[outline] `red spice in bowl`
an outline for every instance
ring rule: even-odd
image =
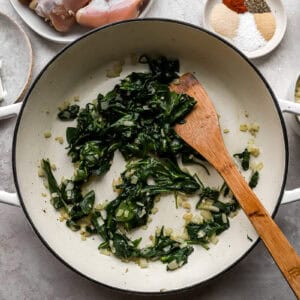
[[[248,11],[247,6],[246,8],[245,1],[243,0],[223,0],[223,3],[229,8],[234,11],[238,13],[244,13]]]

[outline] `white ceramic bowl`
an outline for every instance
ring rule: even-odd
[[[265,55],[269,53],[275,49],[279,45],[283,38],[286,31],[287,21],[287,16],[283,5],[281,0],[266,0],[271,9],[275,17],[276,21],[276,30],[274,35],[270,41],[268,41],[266,45],[254,51],[248,52],[250,51],[244,51],[240,49],[248,58],[252,59],[260,57]],[[207,0],[204,7],[203,18],[203,26],[207,29],[217,34],[212,27],[210,23],[210,16],[213,8],[217,3],[221,3],[221,0]],[[232,40],[220,35],[221,37],[225,39],[231,43],[233,43]]]

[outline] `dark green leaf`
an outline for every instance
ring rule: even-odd
[[[78,115],[80,107],[77,105],[70,105],[58,113],[58,118],[61,120],[65,121],[74,120]]]
[[[68,207],[66,203],[63,198],[63,196],[55,178],[53,175],[51,168],[50,162],[47,158],[47,160],[43,159],[41,163],[41,166],[44,171],[45,174],[48,182],[49,189],[51,196],[51,202],[52,204],[56,209],[65,208],[66,212],[68,212]]]
[[[252,189],[256,187],[258,183],[259,179],[259,172],[257,171],[253,173],[250,179],[249,185]]]
[[[250,161],[250,153],[247,149],[247,148],[241,153],[234,154],[234,157],[236,157],[240,159],[241,161],[241,163],[243,170],[247,171],[249,169]]]
[[[94,205],[95,199],[95,195],[94,191],[90,191],[84,196],[82,201],[79,204],[82,211],[84,215],[89,215],[92,210]]]
[[[73,231],[77,231],[80,230],[81,227],[74,221],[70,219],[66,221],[66,225]]]

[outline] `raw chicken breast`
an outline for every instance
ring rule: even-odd
[[[142,6],[144,0],[91,0],[90,4],[78,10],[76,17],[77,22],[81,25],[89,27],[94,28],[110,23],[122,20],[134,18],[138,16],[140,7]]]
[[[30,3],[30,7],[35,10],[38,15],[50,21],[50,22],[57,31],[63,32],[67,32],[72,26],[75,22],[75,15],[78,10],[88,4],[91,0],[34,0]]]

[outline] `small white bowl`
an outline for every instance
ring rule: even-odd
[[[260,57],[265,55],[269,53],[277,47],[280,43],[286,31],[287,21],[287,16],[283,5],[281,0],[266,0],[271,10],[275,17],[276,21],[276,30],[274,35],[270,41],[268,41],[266,45],[254,51],[248,52],[250,51],[245,51],[240,49],[248,58],[252,59]],[[207,0],[204,7],[203,20],[203,26],[210,31],[216,33],[210,24],[209,17],[210,19],[211,12],[213,8],[217,3],[221,3],[221,0]],[[231,39],[229,39],[217,33],[220,36],[228,41],[234,45]]]
[[[57,31],[50,26],[40,17],[34,13],[34,12],[24,5],[18,0],[10,0],[11,5],[13,6],[15,10],[26,24],[35,32],[42,37],[46,39],[57,43],[64,44],[72,42],[84,34],[92,29],[78,25],[74,25],[70,32],[65,33],[61,33]],[[149,0],[149,2],[139,16],[139,18],[143,18],[146,15],[154,1],[155,0]]]

